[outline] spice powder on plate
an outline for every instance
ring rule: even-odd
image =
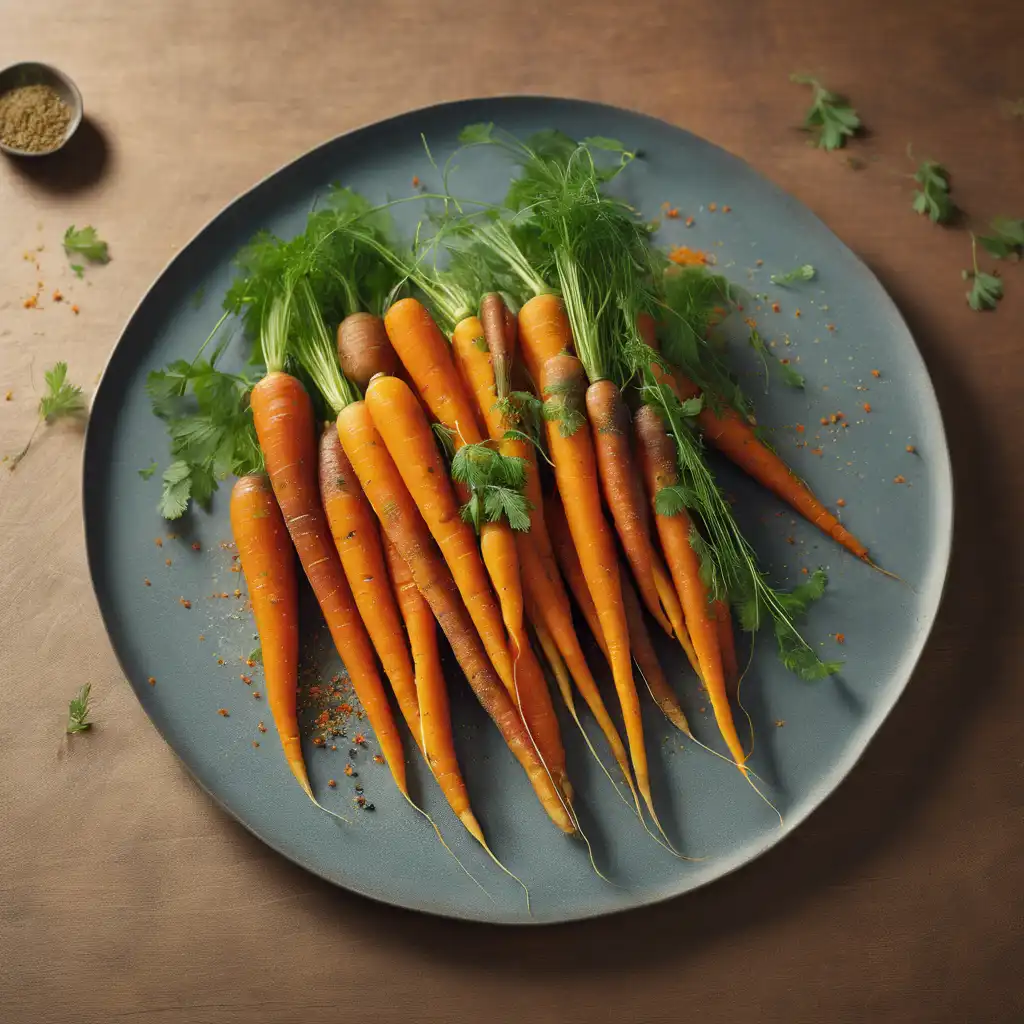
[[[5,145],[29,152],[40,153],[55,149],[63,141],[71,116],[71,110],[52,87],[45,85],[29,85],[16,88],[0,96],[0,139]]]

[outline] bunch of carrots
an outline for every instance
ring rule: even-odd
[[[748,771],[731,704],[740,679],[732,616],[748,631],[770,621],[784,662],[807,679],[830,673],[799,635],[792,621],[825,586],[821,573],[789,594],[770,588],[714,481],[703,444],[710,443],[859,558],[868,554],[758,436],[707,341],[712,307],[693,298],[721,282],[703,268],[688,268],[684,278],[654,249],[635,211],[606,193],[607,185],[634,157],[606,139],[577,143],[551,131],[524,143],[487,125],[467,128],[463,144],[498,146],[520,165],[504,208],[466,213],[446,195],[444,222],[428,246],[405,251],[391,239],[385,212],[338,188],[295,240],[260,237],[239,256],[240,274],[225,303],[257,337],[266,374],[245,394],[253,436],[239,439],[230,517],[263,649],[267,694],[288,765],[306,794],[315,800],[303,758],[296,707],[299,638],[296,554],[400,791],[410,800],[405,755],[392,701],[455,815],[486,849],[486,836],[470,804],[456,749],[437,627],[553,823],[567,835],[580,832],[555,700],[580,728],[579,697],[597,724],[642,822],[646,813],[658,829],[641,710],[646,691],[676,729],[693,734],[654,649],[652,630],[672,637],[706,691],[730,761]],[[616,701],[609,709],[583,651],[573,603],[609,667]],[[609,167],[596,160],[594,149],[615,155]],[[445,252],[447,270],[428,257]]]

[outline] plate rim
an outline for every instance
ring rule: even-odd
[[[437,112],[490,103],[563,103],[640,119],[689,136],[735,160],[791,202],[798,204],[874,281],[883,294],[889,312],[904,329],[921,370],[924,388],[934,411],[937,435],[929,440],[937,495],[934,546],[940,567],[926,589],[918,591],[927,625],[919,632],[914,646],[904,651],[905,670],[891,677],[899,683],[873,705],[873,713],[861,726],[862,737],[809,790],[801,805],[778,830],[768,833],[737,857],[724,856],[721,871],[676,891],[662,891],[628,905],[576,911],[551,918],[517,918],[483,917],[455,908],[438,909],[412,905],[329,876],[316,865],[307,863],[259,832],[208,787],[140,701],[147,718],[202,791],[255,838],[282,857],[334,887],[400,910],[478,925],[533,927],[561,925],[637,911],[682,897],[721,880],[752,863],[785,840],[838,789],[869,748],[913,677],[936,623],[948,581],[954,528],[955,500],[952,461],[938,395],[919,345],[895,300],[869,265],[806,204],[741,156],[681,126],[646,112],[584,98],[536,93],[503,93],[434,102],[361,124],[314,145],[280,165],[231,198],[188,239],[163,266],[132,309],[106,359],[90,402],[81,457],[81,492],[87,564],[91,584],[109,644],[121,671],[138,699],[141,689],[128,673],[112,635],[112,611],[97,584],[99,527],[90,511],[89,473],[100,428],[94,425],[94,410],[106,391],[114,387],[112,367],[129,333],[161,281],[185,259],[195,243],[250,195],[287,170],[350,137]]]

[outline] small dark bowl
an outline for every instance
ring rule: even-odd
[[[57,68],[38,62],[22,62],[0,70],[0,96],[18,87],[33,85],[47,85],[54,89],[71,111],[71,118],[61,141],[51,149],[40,151],[27,151],[0,143],[0,150],[10,155],[22,157],[36,157],[49,155],[58,151],[66,144],[80,125],[83,115],[83,103],[81,94],[72,80]]]

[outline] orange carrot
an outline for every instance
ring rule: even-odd
[[[585,388],[582,364],[573,356],[559,355],[547,360],[541,368],[541,388],[544,396],[548,445],[573,541],[595,606],[607,646],[638,787],[656,822],[638,697],[632,674],[629,634],[623,605],[618,563],[613,538],[602,513],[594,448],[589,427],[581,413]]]
[[[757,481],[790,505],[810,522],[858,557],[867,560],[868,550],[815,496],[804,482],[798,478],[779,456],[764,445],[756,435],[751,424],[736,411],[724,403],[716,410],[706,402],[697,418],[702,434],[720,451]],[[670,388],[680,400],[700,396],[700,388],[681,373],[669,374],[655,363],[650,367],[656,379]],[[638,326],[645,341],[653,348],[658,349],[650,320],[638,321]]]
[[[402,622],[388,578],[381,541],[376,521],[343,450],[334,423],[326,425],[320,439],[319,476],[321,499],[328,523],[359,613],[398,701],[399,707],[414,738],[422,751],[422,732],[413,667],[402,633]]]
[[[738,767],[743,770],[745,755],[736,730],[728,697],[714,614],[709,601],[707,589],[701,579],[699,559],[691,544],[692,523],[683,509],[671,516],[658,514],[655,504],[657,494],[664,487],[677,486],[679,479],[674,444],[657,412],[646,405],[635,415],[634,422],[646,485],[662,547],[685,613],[687,626],[700,663],[701,672],[721,734]]]
[[[415,668],[415,683],[420,711],[421,749],[450,806],[468,830],[482,845],[487,846],[482,829],[471,808],[468,794],[457,758],[451,721],[448,692],[440,657],[436,634],[437,626],[431,609],[418,590],[408,565],[388,539],[385,544],[385,554],[396,598],[407,630]]]
[[[732,696],[736,695],[739,679],[739,669],[731,614],[728,604],[720,599],[716,599],[712,604],[720,650],[722,657],[723,667],[728,693]]]
[[[539,386],[542,366],[549,358],[572,349],[572,334],[564,304],[559,296],[549,294],[539,294],[527,301],[520,310],[518,318],[520,346],[526,368],[534,382]]]
[[[230,508],[232,529],[243,572],[246,578],[262,651],[266,695],[288,766],[308,796],[313,796],[302,752],[296,704],[298,661],[298,604],[294,549],[266,474],[253,474],[239,479],[232,490]]]
[[[380,434],[375,427],[366,402],[354,402],[339,413],[337,427],[345,452],[389,540],[409,567],[417,587],[445,633],[474,693],[497,727],[527,775],[549,817],[565,832],[575,832],[574,821],[535,747],[518,712],[489,659],[448,567],[437,551],[430,532]]]
[[[347,581],[320,502],[313,409],[308,395],[299,380],[281,371],[271,371],[253,388],[250,398],[254,424],[273,489],[291,538],[337,647],[399,789],[408,796],[405,762],[400,738],[377,668],[374,654]]]
[[[381,318],[366,312],[357,312],[349,315],[339,325],[337,335],[337,350],[342,373],[364,391],[374,375],[381,372],[391,374],[398,373],[399,362],[388,338]]]
[[[562,785],[565,777],[565,756],[551,699],[541,669],[527,643],[514,664],[503,636],[501,613],[493,595],[472,528],[461,519],[456,497],[423,412],[409,387],[397,377],[375,377],[366,392],[366,406],[376,427],[450,569],[494,667],[510,693],[520,704],[529,729],[555,779]],[[518,560],[512,562],[518,573]]]
[[[593,382],[586,391],[586,409],[593,431],[598,470],[603,494],[645,606],[662,629],[671,636],[672,627],[662,609],[654,575],[654,553],[651,542],[650,522],[641,479],[635,468],[631,445],[630,415],[619,388],[613,381],[605,379]]]

